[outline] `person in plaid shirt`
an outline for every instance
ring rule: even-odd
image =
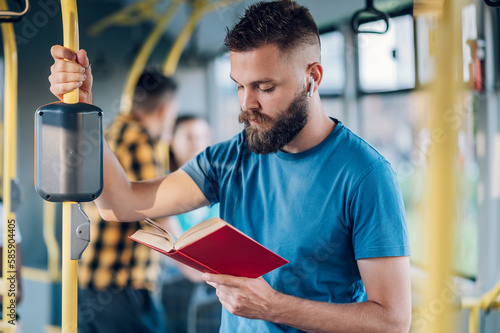
[[[148,248],[130,240],[128,236],[141,227],[142,222],[123,223],[107,222],[102,220],[94,204],[86,204],[85,210],[91,220],[91,240],[87,249],[83,254],[79,271],[79,307],[78,328],[80,333],[101,332],[166,332],[166,327],[163,309],[153,297],[151,293],[160,270],[158,254]],[[172,79],[166,77],[159,71],[153,69],[145,71],[139,79],[135,90],[133,107],[130,115],[118,114],[105,133],[105,137],[110,147],[115,154],[130,180],[145,180],[155,178],[165,173],[156,157],[154,147],[161,137],[168,139],[171,134],[177,111],[175,95],[176,85]]]

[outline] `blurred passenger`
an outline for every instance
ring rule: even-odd
[[[165,332],[166,326],[162,307],[152,295],[160,269],[159,262],[159,254],[129,239],[128,236],[141,227],[140,221],[126,224],[103,221],[93,205],[84,207],[92,222],[91,240],[82,257],[79,273],[79,307],[78,328],[80,333],[113,332]],[[129,180],[146,180],[158,177],[164,173],[155,157],[154,146],[161,137],[171,137],[174,121],[177,114],[176,91],[177,87],[175,82],[156,69],[148,69],[140,77],[134,93],[133,105],[130,114],[118,114],[105,133],[107,142],[125,171]]]
[[[184,115],[177,119],[174,127],[173,136],[170,147],[170,168],[172,172],[175,171],[200,153],[211,144],[212,137],[211,130],[208,124],[203,118],[192,115]],[[201,222],[212,217],[219,216],[219,205],[217,204],[210,207],[206,206],[174,217],[178,220],[181,232],[185,232],[188,229]]]
[[[171,260],[167,257],[161,257],[165,259],[163,276],[165,280],[162,291],[162,302],[166,309],[168,332],[188,332],[189,323],[197,320],[188,314],[196,315],[196,311],[188,311],[196,308],[198,303],[213,299],[210,318],[203,318],[204,322],[210,321],[217,333],[220,319],[221,306],[215,294],[215,290],[203,282],[200,272]],[[170,146],[170,171],[175,171],[200,153],[211,144],[212,136],[211,130],[206,120],[201,117],[193,115],[184,115],[177,118],[174,128],[172,140]],[[207,206],[179,215],[170,218],[169,228],[177,237],[195,225],[207,219],[219,216],[219,203],[211,206]],[[206,324],[203,330],[210,332]]]

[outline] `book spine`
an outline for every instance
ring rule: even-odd
[[[205,273],[220,274],[219,272],[207,266],[195,259],[185,254],[178,250],[172,253],[166,253],[166,255],[172,258],[201,272]]]
[[[187,255],[183,253],[178,250],[174,250],[174,249],[169,252],[165,251],[154,246],[144,242],[136,239],[132,236],[129,236],[129,238],[142,244],[171,258],[182,263],[191,267],[201,272],[208,273],[220,274],[219,272],[209,267]]]

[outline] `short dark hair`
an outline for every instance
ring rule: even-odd
[[[177,117],[174,125],[173,132],[174,133],[176,132],[179,126],[186,122],[194,120],[201,120],[206,121],[206,120],[203,116],[197,115],[190,113],[186,114],[184,114]]]
[[[137,112],[148,114],[155,112],[166,97],[169,98],[173,98],[177,89],[177,83],[171,78],[166,76],[156,67],[146,68],[139,78],[134,93],[132,113]]]
[[[192,113],[188,113],[177,117],[176,120],[173,130],[173,134],[175,134],[181,124],[194,120],[200,120],[204,121],[208,123],[205,117]],[[175,171],[180,167],[177,163],[175,159],[175,153],[173,149],[169,149],[169,158],[170,170],[171,172]]]
[[[270,44],[274,44],[282,51],[288,51],[301,44],[320,45],[318,28],[312,16],[307,8],[293,1],[287,0],[279,0],[271,2],[259,2],[252,5],[245,11],[245,15],[241,17],[239,22],[230,30],[226,28],[227,32],[224,43],[229,51],[244,52],[249,51]]]

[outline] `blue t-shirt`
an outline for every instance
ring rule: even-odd
[[[207,206],[199,208],[198,209],[175,216],[176,219],[179,224],[182,233],[186,232],[187,230],[201,222],[214,217],[219,217],[219,204],[214,204],[216,205]]]
[[[386,159],[362,139],[339,122],[334,130],[318,145],[304,152],[293,154],[280,151],[265,155],[256,154],[250,151],[243,132],[227,141],[208,148],[182,168],[197,184],[211,204],[220,202],[220,217],[291,263],[264,275],[265,280],[277,291],[303,298],[332,303],[347,303],[365,301],[366,295],[356,260],[366,258],[392,256],[406,256],[410,254],[403,202],[395,174]],[[299,332],[287,326],[235,316],[223,310],[221,332]]]

